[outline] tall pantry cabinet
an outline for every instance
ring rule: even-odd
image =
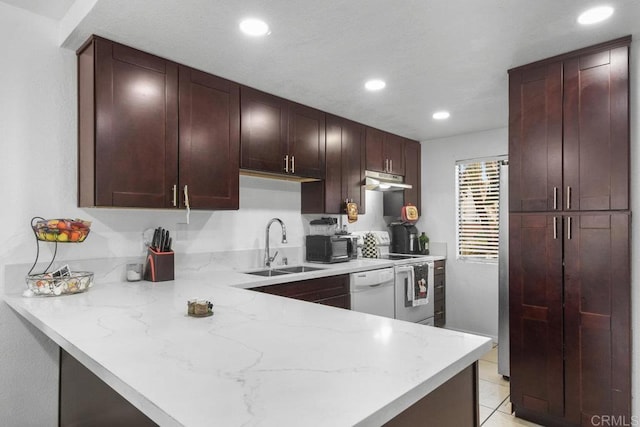
[[[511,400],[516,415],[545,425],[572,426],[601,425],[602,416],[615,417],[616,422],[631,422],[630,273],[629,149],[629,47],[632,37],[627,37],[509,70],[509,107],[510,209],[509,240]]]

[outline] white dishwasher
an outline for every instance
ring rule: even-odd
[[[380,269],[360,272],[350,274],[351,309],[355,311],[367,313],[391,318],[395,318],[394,267]]]

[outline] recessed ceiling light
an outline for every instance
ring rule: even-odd
[[[433,119],[438,120],[442,120],[447,119],[450,117],[450,113],[447,111],[440,111],[436,112],[432,115]]]
[[[377,91],[382,89],[385,88],[386,84],[383,80],[377,79],[370,79],[372,80],[368,80],[365,84],[365,88],[370,91]]]
[[[252,36],[262,36],[270,34],[269,28],[267,24],[263,21],[259,19],[252,18],[248,18],[240,22],[239,27],[245,34]]]
[[[600,22],[608,18],[613,14],[614,10],[611,6],[602,6],[589,9],[584,12],[580,14],[577,20],[580,24],[584,25],[588,25]]]

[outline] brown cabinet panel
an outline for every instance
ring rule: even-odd
[[[446,287],[445,260],[434,261],[434,325],[437,327],[443,327],[446,323]]]
[[[628,47],[624,46],[611,50],[587,54],[565,61],[564,70],[564,191],[570,191],[566,205],[566,210],[625,210],[629,208],[628,196],[629,188],[628,73]]]
[[[405,175],[405,160],[404,145],[405,139],[396,135],[385,133],[383,149],[384,157],[389,160],[389,167],[388,172],[394,174]]]
[[[546,425],[592,425],[592,416],[605,414],[619,420],[630,419],[630,319],[629,140],[628,51],[631,40],[629,36],[525,66],[510,71],[510,211],[558,211],[545,214],[510,214],[510,255],[511,401],[518,416]],[[562,130],[561,144],[557,145],[558,117]],[[558,95],[563,97],[559,116]],[[546,204],[542,200],[546,186]],[[536,144],[530,148],[528,138]]]
[[[247,87],[241,86],[241,168],[277,173],[284,173],[285,167],[285,156],[288,150],[287,144],[288,108],[287,101],[283,99]]]
[[[412,204],[418,208],[418,212],[421,212],[421,146],[419,142],[410,140],[405,140],[404,144],[405,168],[405,183],[412,185],[412,189],[404,190],[404,201],[405,205]]]
[[[374,171],[404,175],[405,169],[404,138],[374,128],[366,127],[366,169]]]
[[[178,128],[177,111],[178,69],[177,65],[140,51],[99,38],[95,38],[78,54],[79,90],[79,160],[79,205],[84,207],[97,206],[141,207],[160,208],[169,207],[172,186],[177,180],[177,156]]]
[[[340,214],[345,212],[345,200],[349,199],[358,204],[360,214],[365,214],[365,190],[363,185],[364,173],[364,138],[365,126],[336,116],[326,115],[326,170],[324,182],[315,182],[303,183],[301,187],[301,205],[302,213],[317,213]]]
[[[566,392],[567,418],[572,422],[578,424],[594,415],[605,414],[630,418],[631,411],[630,378],[630,268],[629,235],[630,219],[627,213],[582,213],[565,217],[566,226],[571,228],[571,234],[565,233],[565,328],[566,374],[565,378]]]
[[[340,299],[337,297],[349,297],[349,275],[339,275],[285,283],[251,288],[251,290],[292,298],[312,302],[319,302],[323,301],[328,305],[333,305],[338,306]],[[337,298],[331,302],[332,298]],[[344,304],[344,298],[341,303]]]
[[[295,103],[290,103],[289,109],[288,124],[289,131],[288,138],[288,152],[291,157],[290,164],[291,174],[314,178],[323,178],[325,174],[325,113],[321,111]]]
[[[511,212],[530,211],[543,211],[560,209],[562,205],[562,63],[554,63],[531,69],[512,71],[509,77],[509,159],[510,165],[509,188],[509,208]]]
[[[189,191],[191,209],[238,209],[239,87],[234,83],[98,37],[92,37],[78,53],[79,93],[79,159],[78,206],[97,206],[163,208],[185,207],[185,188]]]
[[[190,207],[196,209],[239,209],[239,86],[234,83],[181,65],[179,71],[180,76],[179,85],[180,132],[179,153],[179,181],[182,195],[179,199],[180,208],[185,206],[184,189],[187,185]]]
[[[369,170],[381,172],[387,172],[387,164],[383,149],[384,143],[384,132],[373,128],[367,127],[366,130],[366,170]]]
[[[321,179],[325,176],[325,113],[321,111],[243,86],[241,90],[241,168],[263,172]]]
[[[516,410],[520,407],[558,416],[564,416],[563,367],[563,331],[562,315],[563,311],[562,242],[561,217],[553,214],[511,214],[509,227],[510,349],[511,400]]]
[[[315,301],[316,303],[335,307],[350,310],[350,295],[346,294],[319,300]]]

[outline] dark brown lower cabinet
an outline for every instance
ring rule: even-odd
[[[286,283],[251,288],[251,290],[322,304],[341,308],[350,309],[350,302],[349,275],[339,275]]]
[[[72,427],[89,426],[96,427],[129,426],[149,427],[158,425],[150,419],[72,356],[61,348],[60,351],[59,425],[59,427]]]
[[[60,409],[59,426],[64,427],[94,426],[98,427],[125,426],[145,427],[158,426],[155,423],[68,353],[60,348]],[[477,362],[469,366],[385,424],[388,427],[419,426],[448,427],[479,426],[478,399],[478,371]],[[214,418],[211,425],[215,425]]]
[[[573,214],[510,214],[510,239],[510,307],[511,401],[516,415],[547,426],[585,426],[600,425],[603,416],[631,422],[630,365],[630,216],[628,212],[584,212]]]

